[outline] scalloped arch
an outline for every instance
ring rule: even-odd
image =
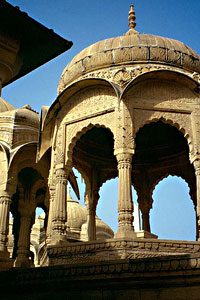
[[[192,149],[192,139],[189,133],[184,126],[180,124],[177,120],[173,120],[169,118],[166,118],[162,116],[162,117],[148,119],[141,123],[134,133],[134,138],[135,138],[140,129],[144,127],[144,125],[146,125],[154,122],[155,123],[159,121],[164,122],[162,123],[168,124],[176,128],[183,134],[184,138],[186,138],[189,148],[190,152]]]
[[[178,177],[182,179],[187,185],[189,189],[189,193],[190,197],[193,202],[193,203],[195,207],[195,199],[192,199],[192,186],[191,188],[190,184],[187,179],[183,174],[180,174],[180,172],[176,172],[177,171],[173,172],[166,172],[164,173],[156,179],[152,185],[151,184],[150,194],[153,195],[153,193],[157,185],[164,179],[168,178],[169,176]]]
[[[74,136],[73,136],[69,142],[68,147],[66,150],[66,157],[67,157],[65,166],[66,165],[68,164],[68,161],[72,161],[73,148],[74,148],[76,143],[80,138],[82,135],[86,133],[86,132],[94,127],[100,128],[104,128],[110,131],[113,135],[113,141],[114,139],[114,132],[111,127],[104,125],[106,124],[94,123],[88,122],[88,124],[81,129],[77,129],[77,131]]]

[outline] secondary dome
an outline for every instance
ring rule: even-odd
[[[0,97],[0,113],[3,112],[10,111],[8,110],[13,110],[16,108],[9,103]]]
[[[136,24],[135,21],[135,16],[132,5],[129,14],[129,24],[130,30],[125,35],[100,41],[86,48],[76,55],[63,71],[58,87],[58,93],[62,92],[69,84],[75,81],[79,78],[91,72],[112,67],[113,68],[122,65],[129,65],[145,63],[158,63],[182,68],[194,72],[200,72],[200,57],[196,52],[186,45],[179,41],[149,34],[139,34],[134,28]]]

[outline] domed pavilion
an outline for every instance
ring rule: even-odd
[[[200,56],[186,45],[176,40],[147,34],[141,34],[136,30],[135,13],[132,5],[129,14],[129,30],[125,35],[97,42],[82,51],[65,67],[58,85],[58,96],[50,107],[43,107],[41,117],[28,105],[21,108],[15,108],[4,100],[0,98],[0,164],[1,168],[0,187],[0,261],[6,267],[30,267],[30,243],[31,229],[35,221],[35,213],[37,206],[45,211],[44,227],[45,237],[43,236],[48,265],[57,265],[78,262],[110,261],[118,259],[149,257],[179,254],[197,253],[200,249],[200,124],[199,120],[200,114]],[[151,232],[149,215],[153,202],[153,191],[158,182],[169,175],[177,175],[187,182],[196,213],[196,242],[160,240]],[[114,238],[111,228],[96,217],[96,207],[101,200],[98,192],[105,182],[118,176],[118,228]],[[84,207],[74,200],[67,199],[66,187],[69,181],[78,199],[80,198],[78,185],[72,168],[78,169],[85,183]],[[133,216],[134,208],[132,196],[132,187],[136,189],[142,220],[142,230],[137,232],[134,227]],[[10,260],[7,246],[9,211],[13,214],[13,254]],[[4,83],[12,81],[9,77]],[[17,71],[14,63],[13,69]]]
[[[135,30],[135,13],[132,5],[129,14],[129,31],[122,36],[104,40],[96,43],[83,50],[67,65],[62,74],[58,87],[58,96],[54,103],[48,108],[43,108],[38,156],[38,162],[51,148],[51,160],[48,183],[50,191],[49,222],[48,254],[50,258],[50,265],[61,262],[58,257],[62,256],[62,262],[68,262],[73,255],[77,257],[86,257],[92,248],[96,256],[101,252],[101,258],[107,258],[103,253],[110,249],[109,260],[112,256],[120,257],[123,249],[123,257],[133,257],[153,255],[154,243],[158,246],[156,252],[170,252],[170,242],[163,245],[151,232],[149,214],[153,202],[152,193],[156,185],[160,180],[169,175],[176,175],[181,177],[188,183],[197,218],[197,240],[199,239],[200,225],[200,158],[199,154],[200,136],[199,110],[200,58],[198,54],[186,45],[176,40],[148,34],[141,34]],[[70,173],[73,167],[79,171],[84,179],[86,185],[85,202],[88,211],[87,224],[88,243],[72,247],[67,244],[66,227],[67,215],[65,188]],[[112,242],[103,245],[96,242],[96,232],[95,219],[100,187],[107,181],[115,177],[119,177],[118,198],[118,229]],[[133,202],[131,189],[132,185],[137,192],[139,207],[142,214],[143,233],[138,236],[134,229],[133,222]],[[174,242],[172,252],[181,252],[179,246]],[[140,244],[144,245],[141,255]],[[135,240],[138,246],[132,247]],[[190,248],[194,251],[194,242]]]

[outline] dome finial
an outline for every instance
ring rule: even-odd
[[[136,21],[135,23],[136,18],[135,14],[134,7],[133,5],[130,5],[130,9],[128,18],[129,22],[129,30],[125,35],[139,34],[135,29],[136,25]]]
[[[134,6],[132,5],[130,5],[129,18],[128,16],[129,23],[129,27],[130,29],[134,29],[136,26],[136,21],[135,23],[136,18],[134,10]]]

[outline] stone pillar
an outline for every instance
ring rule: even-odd
[[[131,238],[135,237],[134,229],[133,224],[133,206],[132,195],[131,184],[132,154],[130,153],[118,153],[120,154],[116,154],[116,156],[118,163],[118,175],[119,179],[118,196],[118,221],[119,223],[117,232],[115,236],[118,238]]]
[[[20,220],[20,225],[19,236],[17,253],[17,257],[14,264],[15,267],[30,267],[30,258],[29,260],[30,254],[30,243],[31,223],[31,215],[27,214],[22,214]]]
[[[85,202],[87,206],[87,237],[88,241],[91,241],[96,240],[96,207],[99,197],[97,190],[90,190],[86,192],[85,198]]]
[[[150,208],[146,206],[142,206],[141,208],[142,216],[142,230],[143,230],[150,233],[151,232],[150,227],[150,218],[149,214],[150,212]]]
[[[67,212],[67,201],[66,197],[67,193],[66,189],[67,183],[67,179],[65,171],[63,168],[60,168],[56,170],[56,181],[55,196],[53,208],[52,229],[52,233],[54,237],[57,241],[63,239],[64,236],[66,236],[66,232]]]
[[[96,210],[90,207],[88,208],[87,223],[87,229],[88,241],[96,240]]]
[[[197,191],[196,189],[197,204],[196,208],[197,222],[197,238],[199,242],[200,240],[200,161],[199,159],[194,161],[194,165],[196,177],[196,187]]]
[[[46,240],[47,244],[51,242],[52,230],[52,224],[53,216],[54,206],[53,208],[55,201],[54,202],[55,196],[55,188],[51,188],[50,186],[49,191],[50,196],[49,203],[49,208],[48,219],[46,235]]]
[[[9,254],[7,250],[7,242],[9,226],[9,215],[11,199],[10,195],[5,191],[0,191],[0,255],[1,257],[4,256],[8,258],[9,256]]]

